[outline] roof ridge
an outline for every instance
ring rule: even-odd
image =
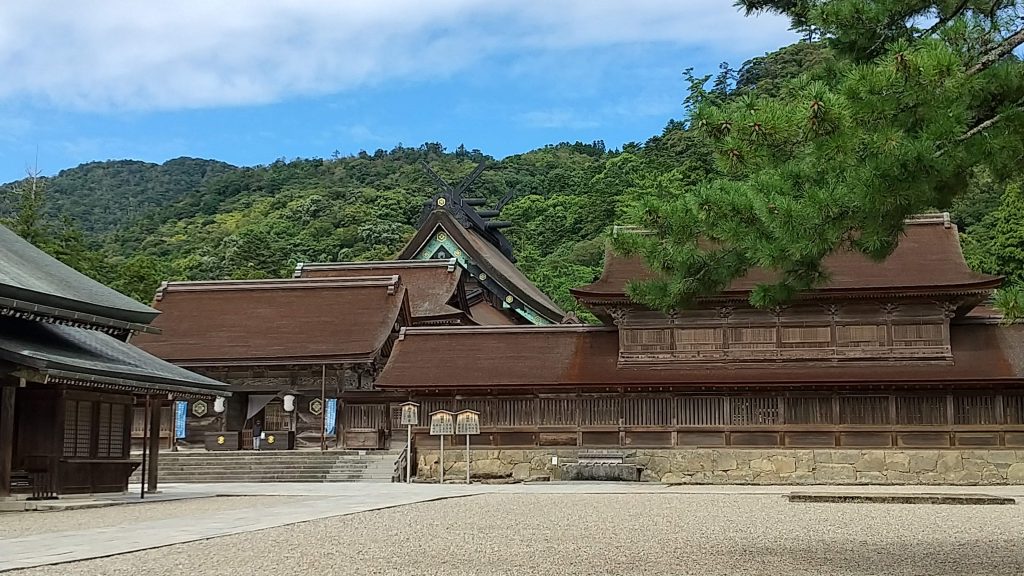
[[[557,324],[553,325],[501,325],[479,326],[441,326],[403,327],[400,331],[399,340],[404,339],[406,335],[426,335],[459,333],[464,334],[524,333],[569,333],[592,332],[606,332],[617,331],[615,327],[595,325],[574,325]]]
[[[158,289],[155,298],[159,302],[167,292],[243,290],[291,289],[302,288],[349,288],[372,287],[387,287],[389,294],[395,294],[397,287],[401,284],[400,275],[395,275],[354,277],[298,278],[242,280],[182,281],[164,281]]]
[[[293,278],[300,278],[303,270],[347,270],[381,268],[389,269],[394,268],[437,268],[446,267],[448,272],[454,272],[457,262],[455,258],[437,259],[416,260],[415,259],[380,261],[346,262],[324,262],[302,263],[297,264],[293,274]]]
[[[912,214],[903,220],[904,225],[942,224],[946,228],[950,228],[952,224],[950,212],[946,211],[944,212],[931,212],[916,214]],[[617,236],[621,233],[651,234],[653,232],[642,227],[633,225],[614,225],[612,232],[613,236]]]

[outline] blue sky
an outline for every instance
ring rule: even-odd
[[[278,158],[318,156],[437,141],[452,149],[461,143],[500,158],[560,141],[602,139],[611,147],[646,139],[682,113],[684,67],[714,73],[719,62],[739,63],[796,40],[783,19],[774,16],[742,17],[728,0],[545,0],[393,0],[389,2],[200,0],[170,2],[35,0],[0,4],[0,176],[0,183],[22,178],[38,153],[38,168],[46,175],[87,161],[129,158],[157,162],[180,156],[215,158],[239,165],[266,164]]]

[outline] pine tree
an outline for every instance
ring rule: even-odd
[[[1024,42],[1023,2],[992,1],[832,0],[743,0],[737,3],[749,12],[770,11],[788,15],[797,29],[812,30],[833,53],[829,74],[793,78],[770,97],[755,90],[734,92],[724,99],[696,82],[690,96],[687,129],[712,148],[717,172],[697,185],[666,192],[652,191],[631,211],[632,222],[646,233],[619,235],[617,245],[624,252],[642,255],[660,278],[630,286],[632,298],[662,310],[686,306],[699,296],[718,292],[756,266],[777,271],[778,282],[758,286],[751,295],[753,305],[772,306],[826,281],[822,259],[835,250],[854,250],[882,260],[896,247],[907,216],[930,209],[948,207],[977,168],[983,168],[997,180],[1006,178],[1019,164],[1024,148],[1024,66],[1012,51]]]

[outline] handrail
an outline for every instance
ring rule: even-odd
[[[393,483],[398,482],[405,482],[405,477],[406,465],[408,458],[407,448],[403,448],[395,462],[395,466],[393,471],[392,480]]]

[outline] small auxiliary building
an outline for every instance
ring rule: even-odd
[[[162,406],[172,399],[198,399],[206,402],[228,394],[226,385],[170,364],[125,342],[131,333],[152,333],[158,331],[150,325],[159,313],[81,274],[38,249],[0,225],[0,498],[23,492],[41,497],[80,493],[120,492],[126,490],[129,477],[141,462],[130,455],[133,410],[141,412],[147,403],[151,406],[150,423],[158,431]],[[155,460],[151,460],[151,471],[156,472]]]

